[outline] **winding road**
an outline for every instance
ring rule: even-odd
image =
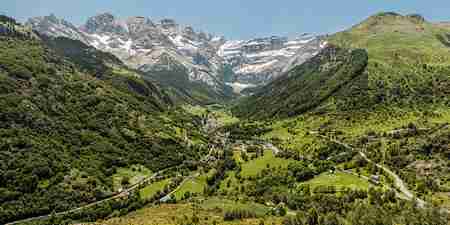
[[[174,166],[161,170],[146,178],[141,180],[140,181],[121,191],[108,198],[101,200],[82,206],[72,209],[65,211],[39,216],[29,218],[7,223],[4,225],[12,225],[24,223],[33,221],[38,220],[47,219],[53,216],[61,216],[69,214],[80,211],[87,208],[102,204],[102,203],[127,196],[133,191],[139,188],[141,185],[161,176],[165,172],[171,169],[177,168],[179,166]],[[212,126],[213,130],[217,128],[217,124],[215,124],[217,118],[213,118],[207,121],[203,128],[208,128],[213,122]],[[175,190],[171,192],[167,195],[160,199],[165,198],[176,192],[183,184],[192,178],[192,176],[187,178],[181,182]],[[212,148],[204,159],[207,159],[212,153]],[[208,133],[212,133],[210,129],[206,129]]]
[[[121,198],[127,196],[131,192],[139,188],[140,186],[141,185],[146,183],[161,176],[161,174],[171,169],[175,168],[177,167],[170,167],[159,171],[155,173],[151,176],[144,179],[136,183],[116,194],[108,198],[91,203],[83,206],[79,207],[66,211],[50,214],[34,217],[33,217],[8,223],[4,224],[7,225],[11,225],[24,223],[33,221],[38,220],[47,219],[51,217],[52,216],[61,216],[69,214],[80,211],[84,209],[99,205],[105,202]]]
[[[403,180],[395,173],[387,167],[383,165],[377,163],[367,157],[363,150],[359,149],[357,149],[348,144],[324,135],[316,134],[320,137],[342,146],[350,150],[355,150],[367,161],[374,164],[394,179],[394,185],[407,199],[412,201],[414,200],[417,202],[418,206],[422,208],[426,206],[427,204],[425,201],[416,197],[415,196],[411,190],[409,190],[407,186]]]
[[[190,180],[192,180],[201,175],[198,172],[197,174],[187,177],[177,186],[177,188],[172,191],[161,198],[160,199],[159,201],[162,202],[166,202],[171,199],[172,196],[179,190],[180,190],[183,185]]]

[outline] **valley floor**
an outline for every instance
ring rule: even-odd
[[[416,220],[434,220],[433,224],[446,224],[448,210],[441,208],[438,214],[432,207],[448,207],[448,174],[445,167],[428,177],[440,176],[441,189],[419,189],[416,183],[420,182],[408,165],[401,167],[387,160],[399,160],[395,156],[407,157],[413,166],[416,161],[410,151],[409,156],[403,156],[401,149],[415,149],[445,134],[450,134],[446,122],[450,112],[445,110],[431,120],[422,120],[420,116],[407,114],[386,120],[380,123],[375,122],[380,114],[366,115],[364,121],[354,117],[352,121],[338,119],[335,115],[304,116],[278,121],[240,121],[223,107],[214,106],[209,108],[185,107],[187,111],[203,119],[203,130],[209,134],[208,150],[206,155],[189,170],[184,169],[167,173],[163,171],[154,174],[138,165],[121,169],[114,176],[114,185],[124,193],[129,193],[132,189],[120,188],[122,177],[129,177],[131,187],[136,187],[141,198],[146,200],[145,206],[131,212],[116,210],[105,218],[89,224],[104,225],[148,225],[165,224],[169,225],[208,224],[303,224],[311,220],[321,221],[325,224],[362,224],[396,224],[409,224]],[[425,157],[420,152],[415,155],[425,161],[438,161],[441,154]],[[153,182],[139,185],[147,177],[162,177]],[[398,146],[398,141],[403,141],[398,152],[392,153],[391,146]],[[370,217],[357,219],[368,212]],[[444,136],[443,144],[450,143]],[[90,219],[86,217],[77,220],[82,221]]]
[[[419,181],[411,181],[409,175],[382,159],[378,158],[378,153],[372,152],[374,143],[382,141],[383,145],[374,151],[390,151],[389,146],[404,138],[392,136],[400,132],[407,132],[414,127],[418,132],[413,135],[403,134],[415,146],[426,138],[434,137],[430,133],[448,132],[449,111],[442,111],[430,120],[422,120],[420,115],[409,113],[390,116],[383,122],[377,122],[380,114],[375,113],[364,120],[348,123],[331,116],[307,116],[270,123],[242,121],[232,117],[229,112],[221,110],[212,113],[217,116],[220,125],[226,127],[226,131],[231,133],[231,146],[234,161],[238,163],[240,169],[227,172],[215,194],[217,197],[208,197],[180,198],[180,194],[176,194],[178,200],[182,200],[179,204],[159,205],[146,208],[120,218],[114,218],[99,223],[109,225],[136,224],[296,224],[294,219],[287,219],[273,211],[279,206],[270,196],[300,190],[304,187],[309,187],[316,197],[342,191],[344,196],[348,190],[368,191],[369,203],[373,190],[379,190],[382,197],[393,191],[399,200],[390,199],[394,202],[415,201],[420,209],[438,204],[435,200],[439,195],[442,207],[446,207],[448,194],[431,190],[421,193],[410,183]],[[284,180],[275,175],[287,169],[288,174],[292,174],[292,167],[298,160],[303,161],[308,158],[312,159],[331,143],[333,151],[341,151],[341,157],[347,151],[353,152],[351,158],[335,162],[333,171],[326,171],[300,182],[293,186],[285,186],[282,181],[273,181],[271,187],[266,187],[264,181],[270,178]],[[250,211],[258,211],[254,219],[235,219],[231,221],[225,221],[225,214],[234,208],[246,208]],[[195,178],[188,189],[197,196],[203,196],[209,184],[206,180]],[[302,214],[302,207],[292,210],[288,203],[286,216],[295,218]],[[252,132],[254,127],[269,127],[269,131],[258,134],[238,136],[244,132]],[[354,224],[351,217],[343,215],[337,217],[336,221],[347,224]],[[394,213],[392,222],[396,220],[401,224],[406,224],[405,218]],[[291,158],[281,155],[286,151],[296,151],[299,156]],[[352,145],[360,146],[359,141],[369,136],[370,141],[361,146],[361,151]],[[254,196],[248,189],[252,187],[264,196]],[[339,154],[332,154],[327,158],[339,157]],[[233,130],[237,124],[241,124],[238,130]],[[442,209],[442,213],[447,213],[448,209]],[[445,182],[446,176],[441,178]],[[383,205],[392,203],[378,203]],[[260,188],[265,189],[261,193]],[[192,223],[192,219],[198,222]]]

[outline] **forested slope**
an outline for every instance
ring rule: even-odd
[[[126,167],[133,164],[143,165],[153,171],[179,164],[185,160],[197,158],[199,153],[193,148],[188,148],[183,133],[189,137],[202,138],[196,128],[196,119],[178,110],[165,111],[171,106],[166,95],[154,84],[141,78],[139,74],[129,70],[107,55],[70,40],[58,39],[44,41],[36,34],[7,17],[2,17],[0,24],[0,201],[0,223],[68,209],[100,199],[112,193],[112,177],[118,167]]]

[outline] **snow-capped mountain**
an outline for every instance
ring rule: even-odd
[[[218,53],[232,68],[235,74],[232,80],[232,87],[239,88],[264,84],[270,81],[279,75],[287,71],[293,67],[304,62],[318,53],[323,48],[325,44],[320,37],[305,34],[297,38],[291,39],[284,37],[273,36],[266,38],[260,38],[244,41],[227,41],[221,46]]]
[[[31,18],[28,22],[37,32],[54,37],[63,36],[69,38],[79,40],[98,49],[114,54],[130,67],[146,72],[150,71],[170,69],[174,65],[186,71],[191,81],[200,81],[214,88],[220,88],[223,82],[220,76],[223,64],[222,58],[217,55],[218,48],[224,42],[223,38],[217,37],[201,32],[194,31],[192,27],[179,25],[174,20],[166,19],[156,22],[144,17],[132,17],[125,19],[119,19],[108,13],[104,13],[90,18],[83,26],[77,27],[70,23],[53,15],[42,17]]]
[[[267,83],[282,73],[303,62],[317,54],[324,44],[320,37],[305,34],[297,38],[291,39],[276,36],[265,38],[260,38],[244,41],[227,41],[223,38],[202,32],[195,31],[192,27],[180,25],[172,19],[164,19],[160,21],[153,21],[145,17],[131,17],[124,19],[119,19],[108,13],[105,13],[89,18],[84,25],[78,27],[53,15],[28,19],[27,24],[40,33],[52,37],[57,37],[61,36],[81,41],[100,50],[112,53],[130,67],[145,72],[156,72],[177,70],[187,74],[189,81],[204,83],[219,92],[224,90],[225,80],[237,93],[248,87],[259,86]],[[231,70],[225,79],[224,71],[231,68]]]

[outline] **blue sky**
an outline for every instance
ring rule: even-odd
[[[450,21],[450,0],[319,0],[219,0],[106,0],[3,0],[0,6],[0,14],[5,14],[16,18],[20,21],[25,21],[28,17],[48,15],[52,13],[78,25],[84,23],[90,16],[104,12],[110,12],[119,17],[136,16],[146,16],[154,20],[165,18],[175,18],[179,23],[191,25],[196,29],[200,29],[218,35],[223,35],[230,39],[245,39],[255,37],[273,35],[284,35],[291,36],[305,32],[321,34],[330,33],[341,30],[350,26],[377,12],[384,11],[394,11],[402,13],[419,13],[425,16],[430,21]]]

